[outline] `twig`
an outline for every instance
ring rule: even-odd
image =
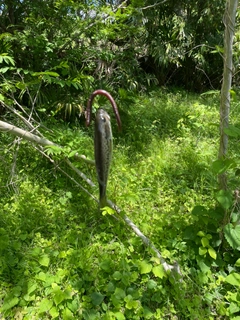
[[[72,177],[58,165],[56,165],[56,162],[48,155],[42,150],[36,146],[35,145],[35,149],[41,153],[44,156],[53,164],[55,164],[57,169],[60,171],[66,176],[79,187],[91,197],[94,201],[98,202],[98,199],[95,197],[85,188]],[[87,177],[87,183],[91,185],[91,186],[95,186],[93,182],[89,179]],[[82,175],[82,174],[78,169],[78,175],[85,180]],[[76,168],[74,168],[75,173],[76,172]],[[67,162],[69,165],[70,161],[69,160],[69,163]],[[72,169],[72,164],[71,167]]]
[[[165,0],[160,2],[159,2],[152,5],[151,5],[141,8],[141,10],[144,10],[152,8],[165,3],[169,0]]]
[[[95,187],[96,185],[83,173],[72,164],[69,159],[65,158],[65,161],[72,170],[76,172],[79,176],[87,182],[91,187]]]

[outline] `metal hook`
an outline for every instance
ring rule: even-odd
[[[86,126],[90,126],[89,125],[91,121],[91,118],[92,104],[95,97],[95,96],[100,95],[107,97],[111,104],[118,124],[119,131],[121,131],[121,126],[122,128],[120,116],[118,110],[118,108],[115,101],[111,95],[107,91],[100,89],[98,89],[92,93],[89,99],[87,104],[86,117]]]

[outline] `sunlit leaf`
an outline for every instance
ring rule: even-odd
[[[208,247],[209,245],[209,239],[207,237],[203,237],[201,240],[202,246],[204,247]]]
[[[203,231],[199,231],[197,234],[198,236],[203,237],[205,236],[205,233]]]
[[[235,266],[240,267],[240,258],[235,262]]]
[[[72,313],[68,308],[64,308],[62,315],[62,319],[65,320],[75,320],[75,318]]]
[[[109,214],[109,215],[113,215],[115,212],[111,207],[105,206],[107,207],[104,207],[100,209],[102,212],[102,214],[103,216]]]
[[[201,247],[199,247],[199,255],[205,255],[207,252],[207,248]]]
[[[162,265],[159,265],[152,268],[152,270],[153,274],[157,277],[161,279],[165,276],[166,276],[166,274]]]
[[[230,274],[226,277],[225,281],[232,285],[240,287],[240,274],[235,272],[234,272]]]
[[[131,310],[132,309],[136,309],[138,306],[138,301],[134,300],[132,296],[131,295],[127,295],[124,300],[126,303],[126,308]]]
[[[114,316],[117,320],[125,320],[126,319],[123,313],[121,312],[116,312],[115,311]]]
[[[11,295],[6,296],[0,309],[2,313],[3,312],[4,312],[8,310],[13,308],[14,306],[18,304],[19,300],[18,297],[14,296],[10,294]]]
[[[39,260],[38,260],[40,264],[40,265],[45,266],[47,267],[49,264],[50,260],[48,255],[43,255],[41,256],[40,256]]]
[[[145,274],[150,273],[152,269],[152,265],[146,261],[144,260],[139,262],[140,272],[141,274]]]
[[[215,250],[211,247],[209,247],[208,250],[209,255],[215,260],[216,260],[217,256],[217,254]]]
[[[50,310],[53,305],[53,301],[48,299],[49,298],[45,298],[40,302],[39,307],[39,313],[43,313],[48,311],[49,310]]]
[[[50,316],[51,314],[52,319],[58,318],[59,314],[59,313],[56,307],[52,307],[49,311]]]
[[[53,290],[53,298],[56,305],[58,305],[65,299],[65,295],[63,291],[61,290],[59,286],[56,286]]]

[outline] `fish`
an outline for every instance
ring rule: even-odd
[[[99,108],[96,113],[95,123],[94,140],[94,149],[95,163],[97,174],[98,181],[99,185],[99,200],[100,208],[107,206],[107,199],[106,195],[107,185],[111,162],[112,158],[113,144],[113,140],[111,124],[111,120],[109,115],[103,108]],[[91,118],[92,106],[94,98],[98,95],[102,95],[106,97],[110,102],[112,106],[118,125],[119,131],[121,131],[121,121],[117,106],[115,101],[111,95],[107,91],[100,89],[93,91],[88,100],[86,112],[86,126],[90,126]]]
[[[111,162],[112,158],[113,144],[113,140],[111,124],[110,115],[103,109],[101,108],[97,110],[95,121],[94,146],[95,165],[96,167],[97,175],[99,186],[99,198],[100,208],[104,208],[107,204],[107,199],[106,195],[107,185]]]

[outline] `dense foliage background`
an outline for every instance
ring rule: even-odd
[[[240,297],[239,156],[239,69],[240,33],[238,15],[235,35],[234,50],[235,71],[232,90],[231,123],[227,131],[230,141],[228,159],[217,159],[219,140],[219,92],[221,85],[223,65],[223,16],[226,2],[222,0],[202,1],[124,1],[20,0],[1,0],[0,5],[0,120],[7,122],[46,138],[63,147],[41,148],[7,132],[0,132],[0,319],[227,319],[240,319]],[[98,196],[98,187],[92,188],[66,165],[66,158],[70,158],[76,168],[84,173],[97,184],[95,168],[72,157],[77,152],[93,159],[93,131],[84,127],[84,111],[89,94],[97,88],[108,90],[117,99],[124,130],[119,134],[113,120],[114,154],[107,194],[155,245],[169,264],[180,264],[181,279],[166,272],[152,250],[142,244],[118,215],[113,216],[111,210],[101,213],[89,193]],[[219,190],[217,175],[225,172],[228,177],[228,190]],[[105,99],[98,98],[94,107],[105,106]]]

